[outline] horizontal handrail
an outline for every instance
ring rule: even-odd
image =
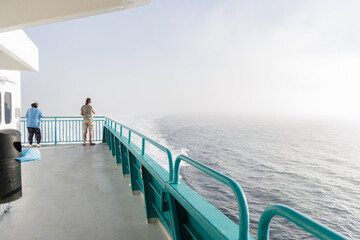
[[[64,118],[68,119],[72,119],[76,118],[83,119],[83,116],[45,116],[40,119],[55,119],[55,118],[59,119]],[[93,116],[94,119],[105,119],[105,116]],[[21,117],[21,121],[22,120],[26,119],[26,117]]]
[[[108,118],[105,118],[105,125],[108,126],[113,129],[117,132],[116,128],[116,124],[120,126],[120,131],[119,133],[121,137],[122,135],[122,128],[128,129],[129,133],[128,142],[130,145],[131,141],[131,133],[133,133],[140,137],[142,140],[142,149],[141,147],[143,157],[145,154],[145,141],[150,143],[157,148],[167,154],[168,161],[169,165],[169,180],[170,182],[173,178],[173,166],[172,155],[169,149],[165,147],[151,139],[133,129],[113,120]],[[114,129],[112,126],[114,122]],[[110,120],[110,125],[109,123]]]
[[[177,184],[179,179],[179,175],[180,161],[184,161],[214,178],[218,180],[231,188],[234,193],[237,200],[239,213],[239,239],[249,239],[249,213],[246,198],[244,193],[238,183],[232,179],[216,171],[211,168],[204,165],[188,157],[183,155],[179,155],[175,160],[174,173],[174,179],[172,184]]]
[[[332,230],[310,218],[291,208],[287,206],[283,205],[274,205],[267,207],[261,215],[258,230],[258,240],[268,240],[269,236],[269,232],[270,224],[272,218],[277,215],[283,217],[288,220],[296,224],[296,225],[320,239],[329,240],[343,240],[348,239],[340,234]]]

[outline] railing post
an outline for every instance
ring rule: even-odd
[[[145,152],[145,140],[146,139],[142,138],[142,156],[144,156]]]
[[[23,127],[24,131],[22,132],[24,132],[23,137],[24,135],[24,143],[26,141],[26,137],[25,139],[26,133],[26,128],[27,120],[23,122],[24,124],[24,129]],[[0,107],[1,107],[1,106],[0,105]],[[21,120],[20,119],[20,121],[21,121]]]
[[[55,135],[54,133],[55,138],[54,143],[56,147],[57,144],[57,119],[55,116]]]

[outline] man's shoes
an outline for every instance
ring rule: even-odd
[[[29,144],[29,148],[32,148],[34,146],[31,144]]]
[[[86,143],[83,143],[82,146],[86,146]]]
[[[90,143],[91,146],[95,145],[95,143]]]
[[[37,148],[41,148],[41,145],[39,144],[37,144]]]

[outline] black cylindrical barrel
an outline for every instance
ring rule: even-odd
[[[12,130],[0,130],[0,204],[11,202],[18,199],[22,196],[21,170],[21,162],[15,159],[21,156],[21,135],[19,131],[10,129]]]

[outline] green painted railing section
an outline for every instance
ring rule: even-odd
[[[126,126],[111,119],[107,118],[105,118],[105,125],[114,130],[116,134],[117,132],[121,138],[123,135],[123,129],[127,129],[128,131],[128,135],[127,137],[129,145],[131,142],[131,138],[132,134],[134,134],[140,137],[142,142],[141,147],[141,155],[144,156],[146,152],[145,145],[146,147],[146,142],[148,142],[162,151],[167,155],[169,167],[169,179],[173,179],[173,164],[172,155],[170,151],[170,150],[153,140],[136,131],[131,128]]]
[[[43,117],[41,120],[41,124],[40,126],[42,138],[41,143],[49,144],[68,143],[78,143],[83,141],[83,116],[52,116],[50,117]],[[98,142],[102,141],[104,117],[100,116],[94,116],[93,141]],[[28,140],[27,121],[25,117],[22,117],[20,129],[22,134],[22,138],[21,140],[23,144],[27,144]],[[89,138],[89,134],[87,134],[87,142]],[[35,135],[34,140],[35,142]]]
[[[237,182],[230,178],[200,163],[195,161],[187,156],[181,155],[176,158],[174,170],[175,172],[173,183],[175,184],[178,183],[179,176],[180,162],[184,161],[200,170],[218,180],[231,188],[234,193],[237,200],[238,207],[239,213],[239,239],[249,239],[249,214],[248,207],[245,195],[243,191]]]
[[[296,225],[320,239],[329,240],[342,240],[346,238],[340,234],[319,223],[312,219],[289,207],[284,205],[273,205],[266,208],[262,214],[260,220],[258,230],[258,240],[267,240],[269,237],[269,231],[271,219],[275,216],[280,216],[296,224]]]
[[[136,131],[113,120],[106,118],[104,126],[104,141],[108,144],[110,149],[117,160],[117,163],[138,165],[133,169],[137,169],[137,172],[131,171],[129,172],[132,184],[135,181],[133,175],[141,175],[142,193],[144,194],[145,206],[148,219],[155,215],[163,224],[173,239],[255,239],[249,235],[249,217],[248,208],[245,195],[238,183],[232,179],[188,157],[181,155],[176,158],[174,168],[172,161],[171,153],[168,149]],[[239,224],[237,228],[227,227],[223,224],[235,224],[218,210],[214,211],[214,207],[186,185],[179,180],[180,161],[184,161],[209,175],[230,187],[233,191],[236,197],[239,211]],[[267,207],[260,218],[258,236],[259,240],[269,239],[269,230],[271,219],[276,215],[281,216],[296,224],[301,228],[317,237],[321,239],[347,239],[343,236],[285,205],[275,205]],[[149,142],[167,154],[169,163],[168,180],[164,182],[154,175],[163,175],[162,170],[159,174],[161,168],[153,159],[146,155],[145,142]],[[138,135],[141,139],[142,143],[140,148],[133,144],[131,138],[132,134]],[[210,213],[214,213],[217,218],[209,220],[205,217]],[[123,136],[123,129],[128,129],[128,136]],[[231,234],[225,231],[232,228],[235,234]],[[195,205],[200,206],[201,209],[194,208]],[[156,201],[161,201],[157,206]],[[146,173],[143,180],[143,173]],[[128,155],[124,154],[126,150]],[[135,180],[139,183],[139,179]]]

